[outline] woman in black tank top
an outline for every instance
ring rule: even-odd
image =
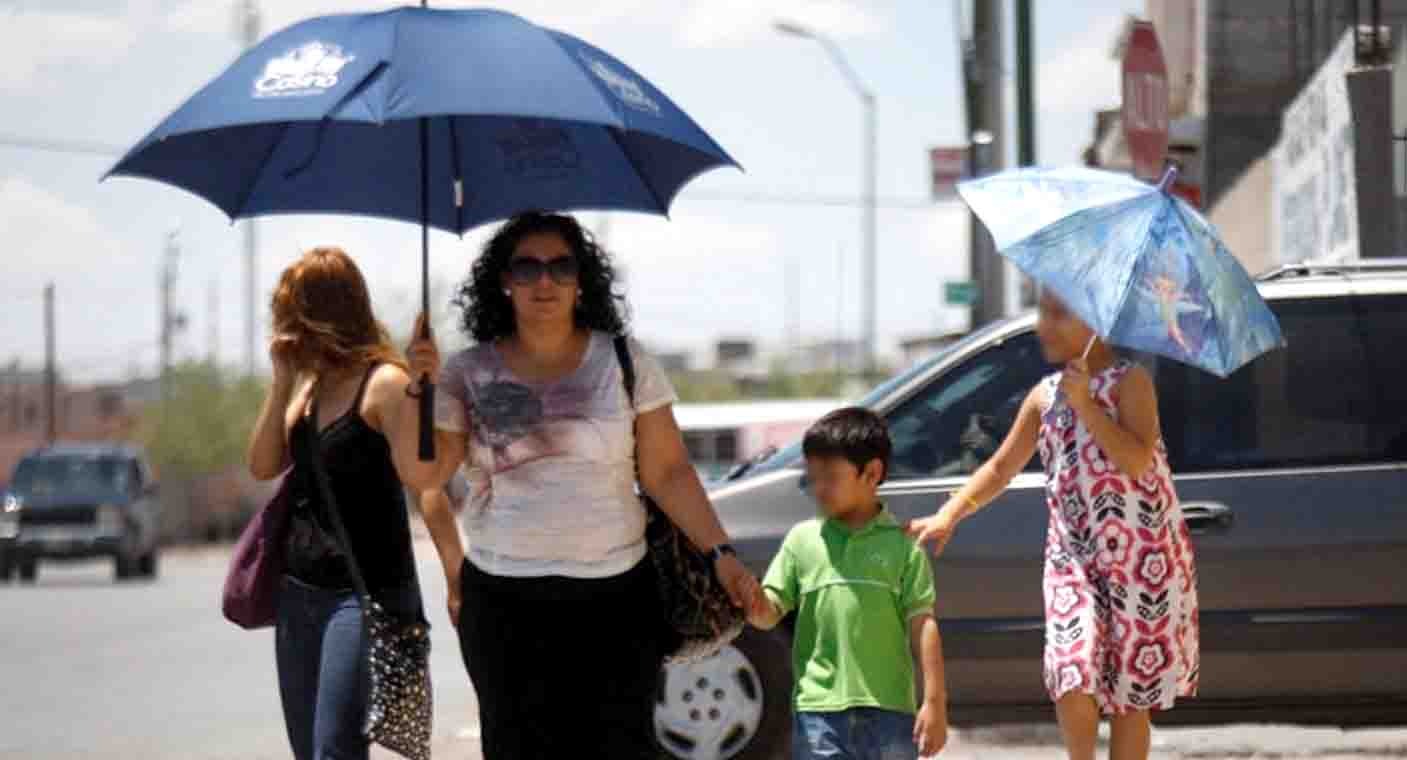
[[[428,340],[411,344],[412,365],[408,368],[373,315],[365,281],[352,260],[338,248],[314,249],[283,273],[273,299],[272,385],[252,435],[248,454],[252,475],[269,480],[291,467],[294,500],[285,545],[287,571],[276,622],[277,667],[285,720],[294,756],[299,760],[327,757],[366,758],[370,747],[362,732],[367,686],[361,613],[344,553],[313,475],[314,456],[319,458],[328,476],[338,512],[370,593],[390,611],[423,616],[404,492],[434,487],[443,480],[439,463],[417,461],[417,401],[406,392],[415,376],[438,372],[439,357]]]

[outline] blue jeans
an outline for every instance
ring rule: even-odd
[[[315,587],[285,577],[276,624],[276,656],[281,699],[289,741],[296,760],[367,760],[370,745],[362,733],[368,686],[363,650],[364,638],[360,606],[355,594],[349,591],[331,591]]]
[[[874,708],[852,708],[841,712],[800,712],[796,714],[793,736],[793,755],[796,760],[916,760],[918,753],[913,737],[915,715]]]

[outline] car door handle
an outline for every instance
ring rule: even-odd
[[[1231,526],[1234,521],[1234,513],[1232,509],[1223,504],[1215,502],[1189,502],[1181,505],[1184,519],[1192,533],[1197,534],[1205,533],[1215,529],[1225,530]]]

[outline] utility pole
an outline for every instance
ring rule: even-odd
[[[861,236],[863,249],[862,266],[862,331],[863,371],[866,377],[874,378],[878,371],[876,355],[878,337],[877,330],[877,277],[876,208],[877,160],[876,99],[872,90],[863,83],[836,43],[828,37],[794,22],[779,20],[773,24],[778,32],[816,41],[823,47],[861,102],[863,113],[862,161],[863,169]]]
[[[1004,119],[1002,77],[1003,72],[1002,3],[997,0],[973,0],[973,34],[965,45],[963,66],[965,75],[967,116],[973,175],[980,175],[998,171],[1004,164],[1004,142],[1002,138]],[[971,327],[975,329],[999,318],[1005,313],[1005,282],[1003,265],[996,258],[995,248],[988,232],[975,215],[970,215],[970,272],[978,294],[971,310]]]
[[[787,255],[784,261],[784,303],[786,304],[787,348],[793,363],[799,359],[801,346],[800,263],[795,255]]]
[[[55,285],[51,282],[44,287],[45,333],[46,359],[45,366],[46,424],[46,441],[51,444],[57,440],[58,433],[57,410],[57,385],[55,321],[54,301],[55,297]]]
[[[213,368],[218,367],[219,357],[219,341],[220,337],[219,320],[219,290],[217,278],[211,278],[208,285],[207,306],[208,313],[207,320],[207,363]]]
[[[1015,28],[1016,82],[1018,145],[1018,166],[1031,166],[1036,164],[1033,66],[1032,55],[1032,0],[1015,0]]]
[[[246,302],[245,336],[246,340],[246,374],[252,377],[256,373],[258,352],[257,317],[259,310],[257,291],[257,231],[255,222],[251,219],[243,222],[244,239]],[[261,29],[261,20],[256,0],[238,0],[235,15],[235,27],[245,49],[255,46],[259,38]]]
[[[180,251],[177,231],[168,232],[159,276],[160,310],[159,320],[160,330],[160,376],[161,392],[163,401],[169,400],[170,392],[170,376],[174,333],[185,326],[185,317],[174,310],[172,303],[172,293],[177,277]]]
[[[1032,0],[1015,0],[1015,30],[1017,126],[1019,137],[1017,166],[1036,166],[1036,120],[1034,106]],[[1023,276],[1020,292],[1012,294],[1024,309],[1035,306],[1035,289],[1029,279]]]

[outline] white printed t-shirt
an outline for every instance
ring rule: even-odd
[[[563,576],[585,578],[608,577],[626,572],[645,557],[645,510],[635,492],[634,417],[674,403],[678,398],[660,365],[633,340],[628,341],[636,372],[636,407],[632,413],[611,335],[593,331],[579,368],[557,381],[542,383],[522,381],[511,372],[494,344],[482,344],[453,355],[443,367],[436,399],[436,426],[444,430],[469,433],[464,472],[471,492],[462,516],[469,539],[466,557],[486,573],[513,577]]]

